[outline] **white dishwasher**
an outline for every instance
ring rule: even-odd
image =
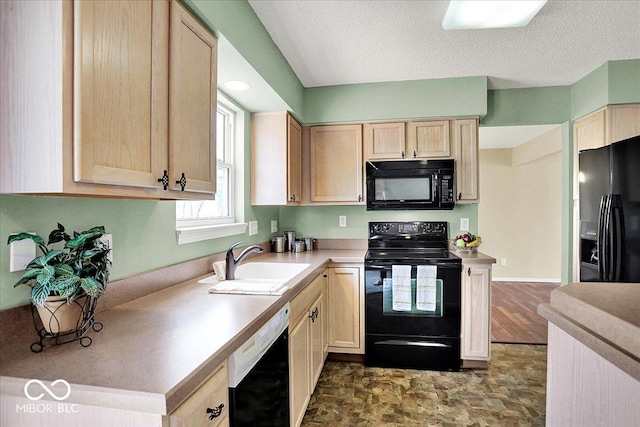
[[[237,350],[228,357],[229,391],[229,410],[231,427],[256,426],[267,426],[278,427],[289,426],[289,378],[288,345],[289,305],[288,303]]]

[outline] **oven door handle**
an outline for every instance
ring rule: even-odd
[[[375,345],[392,345],[397,346],[399,345],[404,346],[427,347],[450,348],[452,346],[445,344],[441,343],[420,341],[396,340],[386,340],[382,341],[375,342]]]

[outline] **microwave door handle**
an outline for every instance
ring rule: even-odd
[[[437,201],[437,189],[439,180],[438,179],[438,173],[434,173],[433,177],[432,190],[432,200],[435,204]]]

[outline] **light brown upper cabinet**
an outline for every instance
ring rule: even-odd
[[[478,119],[457,119],[451,121],[452,131],[452,156],[455,160],[456,176],[456,203],[478,203],[479,196],[478,191],[479,186],[478,181]]]
[[[364,143],[365,155],[367,160],[391,159],[400,159],[404,158],[406,154],[405,141],[405,122],[397,122],[393,123],[368,123],[364,124]]]
[[[9,89],[0,98],[3,110],[0,157],[0,191],[4,193],[37,193],[146,198],[211,198],[215,188],[215,112],[216,40],[195,20],[191,31],[205,33],[210,39],[206,50],[173,35],[181,33],[175,26],[184,22],[176,19],[176,15],[189,15],[179,3],[159,0],[151,2],[1,2],[2,14],[15,25],[2,27],[2,69]],[[166,186],[177,190],[182,173],[186,175],[186,191],[165,191],[162,182],[166,172]],[[194,90],[192,86],[197,86],[199,95],[187,109],[181,109]],[[180,73],[180,69],[192,72],[188,77]],[[25,44],[33,48],[23,50]]]
[[[216,190],[217,161],[216,154],[217,71],[217,39],[194,18],[179,1],[171,1],[169,97],[169,166],[170,186],[172,190],[202,193],[202,198],[211,197]]]
[[[605,145],[605,110],[600,110],[581,119],[574,122],[574,141],[575,139],[579,151],[601,147]]]
[[[308,155],[310,164],[309,173],[309,199],[310,203],[319,202],[326,202],[342,204],[357,204],[363,202],[362,135],[362,125],[356,124],[354,125],[339,125],[313,126],[309,128],[309,134]]]
[[[418,121],[383,123],[368,123],[364,125],[364,143],[366,160],[416,159],[449,157],[451,154],[449,120],[425,120]]]
[[[635,136],[640,135],[640,104],[621,104],[619,105],[610,105],[589,114],[579,119],[574,122],[574,141],[578,151],[602,147]]]
[[[299,123],[287,112],[278,112],[274,113],[255,113],[251,115],[252,133],[252,150],[251,201],[252,205],[298,205],[302,197],[301,185],[302,161],[302,129]]]
[[[450,157],[451,153],[450,147],[449,124],[449,120],[439,120],[435,121],[412,121],[407,124],[408,130],[407,149],[406,158],[419,158]]]

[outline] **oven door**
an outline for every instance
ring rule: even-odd
[[[456,371],[460,369],[461,278],[462,265],[458,263],[436,263],[439,287],[436,288],[435,307],[431,310],[417,308],[416,297],[417,266],[411,266],[411,308],[407,307],[401,311],[394,310],[393,302],[392,265],[373,265],[369,264],[365,266],[365,362],[370,366],[444,370]]]

